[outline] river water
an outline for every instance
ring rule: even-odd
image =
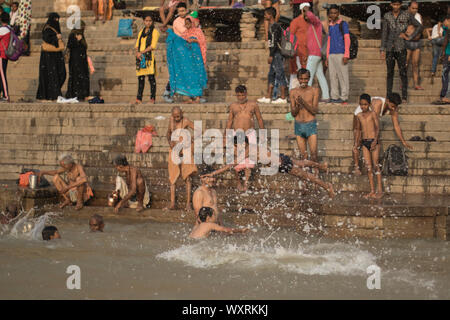
[[[0,299],[283,299],[450,299],[450,242],[435,240],[362,240],[340,241],[301,234],[285,229],[254,229],[249,234],[228,236],[222,235],[212,235],[209,239],[193,240],[186,238],[192,226],[186,224],[162,223],[121,219],[107,220],[104,233],[90,233],[86,219],[57,217],[50,213],[37,219],[22,218],[13,228],[0,225]],[[62,239],[45,242],[41,240],[40,232],[45,224],[54,223],[61,233]],[[68,290],[67,279],[72,275],[65,272],[70,265],[79,266],[81,289]],[[373,265],[380,267],[380,289],[368,290],[367,279],[374,274],[366,269]]]

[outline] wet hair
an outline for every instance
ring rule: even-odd
[[[298,70],[297,74],[297,78],[301,78],[299,77],[303,74],[308,74],[309,79],[311,77],[310,72],[308,69],[302,68]]]
[[[399,94],[394,92],[392,93],[390,93],[387,97],[388,100],[393,103],[397,106],[399,106],[402,102],[402,100]]]
[[[402,0],[391,0],[391,4],[396,3],[402,4]]]
[[[177,6],[176,8],[178,9],[179,8],[183,8],[187,9],[186,3],[182,2],[180,2]]]
[[[331,4],[327,9],[327,15],[329,14],[332,9],[334,9],[338,11],[339,13],[340,11],[340,10],[339,6],[335,4]]]
[[[102,216],[98,214],[93,214],[90,219],[91,220],[93,219],[97,221],[99,225],[100,224],[104,224],[104,221]]]
[[[247,91],[247,89],[245,85],[240,85],[235,88],[235,93],[246,93]]]
[[[274,19],[276,16],[276,9],[272,7],[269,7],[265,9],[264,12],[265,13],[269,13]]]
[[[214,170],[212,166],[208,165],[205,165],[201,167],[199,171],[200,175],[205,175],[213,172]]]
[[[210,207],[202,207],[199,211],[199,212],[198,216],[201,222],[206,222],[207,217],[212,217],[212,216],[214,212],[212,208]]]
[[[74,164],[75,162],[73,158],[70,154],[66,153],[62,154],[61,154],[59,158],[59,161],[62,162],[67,165],[70,164]]]
[[[59,230],[54,226],[46,226],[42,231],[42,236],[43,240],[50,240],[50,237],[55,235],[54,234]]]
[[[365,93],[364,93],[360,95],[359,100],[366,100],[370,105],[371,101],[371,96],[369,94]]]
[[[0,20],[2,23],[9,24],[10,22],[10,15],[8,13],[4,12],[3,13],[2,12],[0,16]]]
[[[128,166],[129,164],[125,155],[119,154],[113,160],[113,164],[116,166]]]

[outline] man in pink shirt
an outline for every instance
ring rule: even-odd
[[[303,13],[305,19],[309,24],[307,35],[307,47],[309,55],[307,61],[307,65],[306,69],[310,71],[311,75],[308,86],[312,86],[313,81],[316,74],[318,80],[321,91],[321,98],[320,102],[325,102],[325,103],[329,101],[329,90],[326,78],[323,70],[321,50],[322,44],[322,24],[318,17],[317,17],[311,12],[309,4],[305,3],[303,6],[302,15]]]
[[[6,55],[6,49],[8,48],[10,39],[10,30],[9,26],[10,18],[9,13],[3,12],[0,16],[1,25],[0,30],[0,88],[2,95],[0,102],[8,102],[10,101],[9,97],[9,93],[7,81],[6,74],[8,59]]]
[[[173,30],[175,34],[181,37],[182,35],[186,30],[185,23],[185,19],[188,13],[186,5],[184,2],[180,2],[177,6],[177,9],[178,17],[174,20],[173,25]]]

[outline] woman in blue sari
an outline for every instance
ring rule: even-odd
[[[207,77],[206,70],[199,42],[205,39],[191,40],[187,41],[182,37],[176,35],[173,31],[169,29],[166,41],[167,47],[167,61],[170,79],[171,96],[176,93],[185,97],[184,101],[190,103],[199,102],[204,90],[207,85]],[[189,30],[194,27],[191,20],[186,19],[186,26]]]

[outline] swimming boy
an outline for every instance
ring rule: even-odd
[[[89,227],[92,233],[93,232],[97,232],[95,231],[103,232],[104,226],[104,221],[102,216],[98,214],[93,214],[90,219],[89,222]]]
[[[214,210],[209,207],[202,207],[199,211],[199,213],[197,218],[197,222],[189,236],[191,238],[197,239],[204,238],[208,237],[212,230],[213,231],[224,232],[229,234],[238,233],[244,233],[248,231],[248,228],[229,228],[221,226],[213,221],[215,221],[214,217]]]
[[[46,241],[56,239],[61,239],[61,237],[59,233],[57,228],[54,226],[45,226],[42,232],[42,239]]]
[[[370,110],[371,98],[368,94],[362,94],[360,97],[360,105],[362,112],[357,115],[357,128],[360,128],[362,137],[361,141],[364,159],[368,169],[368,175],[371,192],[364,197],[369,198],[382,198],[382,182],[381,171],[378,163],[380,147],[378,137],[379,139],[379,117],[374,111]],[[375,194],[375,188],[373,174],[373,166],[377,180],[377,191]]]
[[[210,166],[206,166],[201,169],[201,174],[200,178],[201,182],[201,186],[194,192],[193,199],[193,203],[194,211],[197,217],[202,207],[212,208],[213,211],[212,222],[219,222],[221,225],[221,218],[219,214],[216,190],[214,188],[216,184],[216,179],[212,176],[208,175],[213,171]]]

